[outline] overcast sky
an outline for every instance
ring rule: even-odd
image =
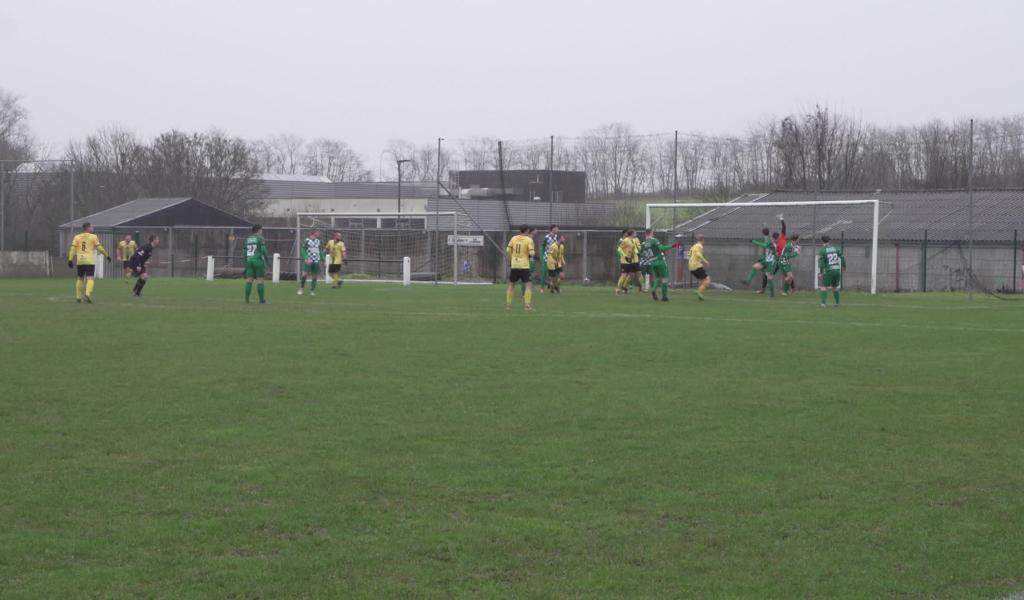
[[[932,118],[989,117],[1024,112],[1024,0],[596,0],[374,0],[34,0],[0,3],[0,86],[21,96],[30,111],[32,129],[55,148],[114,122],[146,136],[170,129],[203,130],[213,127],[251,139],[284,132],[346,140],[372,163],[388,138],[404,138],[420,143],[483,136],[517,139],[576,134],[611,121],[628,122],[639,133],[667,132],[740,133],[749,122],[810,107],[819,102],[879,124],[918,123]]]

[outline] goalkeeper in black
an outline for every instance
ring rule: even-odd
[[[131,257],[128,262],[128,267],[132,275],[136,280],[133,290],[133,296],[139,296],[149,277],[146,268],[146,263],[152,255],[154,248],[159,247],[160,241],[159,236],[151,235],[147,243],[141,246]]]

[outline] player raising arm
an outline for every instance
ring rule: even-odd
[[[525,225],[520,227],[519,234],[512,237],[507,246],[506,251],[510,261],[510,273],[506,296],[506,308],[510,310],[514,293],[515,284],[521,281],[524,285],[524,308],[528,311],[533,310],[531,305],[532,299],[531,264],[535,255],[535,248],[533,240],[529,234],[530,228]]]
[[[133,254],[129,260],[129,269],[133,276],[137,278],[133,290],[133,295],[137,297],[141,295],[141,292],[148,280],[149,276],[146,269],[146,262],[151,258],[153,250],[160,245],[160,240],[158,236],[151,235],[146,243]]]
[[[839,248],[831,244],[829,235],[822,235],[822,247],[818,253],[819,276],[822,282],[822,288],[820,292],[821,307],[825,307],[827,303],[827,292],[832,291],[836,307],[840,302],[840,287],[843,273],[846,268],[846,262],[842,252]]]
[[[72,241],[67,256],[69,268],[75,268],[77,262],[77,275],[75,287],[76,302],[80,302],[84,299],[86,303],[92,303],[92,296],[94,287],[95,267],[96,256],[97,252],[105,257],[108,263],[112,262],[111,258],[94,233],[91,223],[83,223],[83,231],[75,236]]]
[[[116,253],[119,260],[122,261],[123,275],[126,284],[131,274],[131,270],[129,267],[129,262],[137,249],[137,245],[131,235],[126,235],[124,239],[118,243]]]
[[[704,252],[704,235],[699,235],[696,239],[696,243],[691,247],[688,265],[692,275],[699,281],[697,292],[698,299],[702,301],[705,299],[702,293],[711,285],[711,278],[707,273],[705,267],[710,267],[710,263],[705,259]]]
[[[245,270],[244,275],[246,279],[245,290],[245,302],[249,303],[254,281],[256,285],[260,304],[266,304],[264,284],[266,265],[269,260],[266,243],[262,235],[262,225],[252,225],[252,233],[245,241]]]

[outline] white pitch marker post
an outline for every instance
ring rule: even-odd
[[[407,256],[403,257],[402,274],[402,286],[411,286],[411,258]]]
[[[96,257],[95,264],[95,268],[94,279],[103,279],[105,270],[105,260],[101,256],[97,254]]]
[[[765,202],[751,202],[741,203],[737,202],[717,203],[661,203],[647,204],[645,210],[646,228],[652,228],[651,208],[663,209],[668,208],[696,208],[729,209],[744,207],[776,207],[817,206],[828,207],[862,205],[872,205],[872,232],[871,277],[870,292],[873,296],[877,292],[878,242],[879,230],[879,207],[880,201],[876,199],[866,199],[862,200],[832,201]]]
[[[274,253],[272,260],[272,283],[280,283],[281,265],[281,257],[280,253]]]
[[[215,259],[213,255],[207,256],[206,275],[206,281],[213,281],[215,273]]]

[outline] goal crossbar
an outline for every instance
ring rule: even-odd
[[[715,203],[705,202],[683,203],[657,203],[647,204],[645,210],[645,228],[652,228],[652,209],[693,208],[705,208],[728,209],[743,207],[782,207],[805,206],[834,206],[871,205],[872,209],[871,274],[870,293],[877,294],[878,243],[879,231],[879,209],[880,199],[862,199],[860,200],[819,201],[774,202],[735,202]]]

